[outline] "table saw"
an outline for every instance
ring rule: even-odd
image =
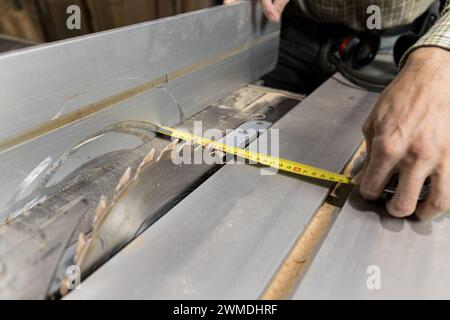
[[[174,164],[171,151],[191,152],[196,146],[163,139],[150,129],[150,123],[191,130],[197,120],[207,129],[234,130],[240,148],[251,146],[265,135],[239,139],[239,133],[250,128],[279,130],[279,156],[336,172],[348,171],[363,152],[361,126],[377,99],[377,94],[355,86],[337,73],[308,97],[256,85],[255,81],[273,69],[277,60],[279,26],[265,20],[260,8],[248,1],[229,6],[222,6],[73,39],[29,48],[0,55],[0,123],[0,189],[0,297],[8,299],[175,299],[450,298],[450,277],[446,267],[449,263],[450,235],[447,216],[432,222],[390,218],[380,204],[365,202],[353,188],[282,174],[262,175],[259,166],[240,164]],[[372,270],[378,270],[380,277],[378,286],[369,286]]]

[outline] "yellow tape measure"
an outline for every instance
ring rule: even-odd
[[[167,136],[187,141],[191,141],[204,147],[208,146],[210,148],[234,155],[256,162],[260,164],[278,169],[282,171],[288,172],[299,175],[332,182],[351,184],[352,179],[350,177],[308,165],[285,159],[271,156],[265,154],[253,152],[248,150],[228,145],[198,136],[191,134],[187,132],[163,126],[158,128],[158,132]]]

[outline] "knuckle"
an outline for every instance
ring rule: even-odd
[[[410,148],[408,153],[411,160],[416,161],[424,161],[428,162],[433,160],[434,159],[436,154],[435,153],[433,149],[429,144],[422,142],[418,142],[413,144],[412,144]]]
[[[429,205],[432,211],[436,212],[443,213],[449,209],[450,205],[448,199],[441,198],[439,199],[431,200]]]
[[[390,139],[386,137],[379,137],[374,140],[374,146],[382,157],[392,159],[390,158],[395,158],[399,155],[399,151],[398,144],[392,139]]]

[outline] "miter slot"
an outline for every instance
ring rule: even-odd
[[[171,160],[171,151],[174,145],[168,140],[155,137],[153,130],[156,126],[143,121],[123,121],[107,127],[65,149],[66,154],[52,165],[50,170],[44,170],[38,181],[40,186],[22,201],[16,202],[16,209],[40,195],[42,201],[30,207],[20,208],[23,214],[10,217],[8,223],[0,224],[0,237],[4,250],[0,252],[1,257],[18,266],[8,272],[11,279],[21,279],[33,274],[38,266],[51,262],[39,259],[39,252],[30,251],[30,259],[35,257],[36,264],[22,265],[20,245],[17,247],[17,229],[24,225],[41,233],[47,232],[48,222],[55,220],[75,229],[74,233],[67,243],[67,248],[62,258],[53,262],[59,266],[50,291],[51,296],[58,295],[61,285],[65,283],[61,277],[74,265],[74,257],[83,255],[83,263],[78,261],[79,274],[84,278],[131,240],[151,225],[216,171],[221,166],[216,164],[180,165]],[[176,126],[191,131],[196,123],[201,123],[204,129],[215,129],[229,136],[223,140],[232,141],[243,147],[258,136],[248,134],[271,126],[272,122],[252,119],[276,119],[291,110],[303,98],[297,95],[295,100],[289,95],[254,86],[244,87]],[[79,196],[84,198],[90,203],[78,224],[74,226],[68,217],[57,213]],[[118,134],[127,135],[135,140],[135,146],[122,149],[108,151],[106,141],[118,141]],[[6,285],[11,298],[20,296],[24,289],[13,282]],[[33,292],[43,292],[42,282],[34,282],[28,288],[30,298]],[[19,270],[20,274],[14,276],[14,270]],[[82,253],[89,248],[93,253]],[[51,242],[43,247],[52,247]],[[100,243],[100,252],[95,248]],[[116,210],[115,203],[121,205]],[[121,210],[126,203],[126,211]],[[55,239],[55,243],[64,239]]]
[[[246,165],[226,165],[216,173],[125,248],[101,267],[82,283],[82,288],[69,294],[69,299],[104,298],[235,299],[255,299],[261,296],[311,217],[322,204],[329,192],[329,185],[307,181],[295,177],[278,174],[274,175],[261,175],[260,168]],[[273,129],[280,129],[280,156],[334,171],[341,171],[363,140],[360,128],[378,96],[344,85],[342,77],[338,81],[331,79],[274,125]]]

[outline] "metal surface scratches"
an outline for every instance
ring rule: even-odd
[[[186,143],[171,143],[155,137],[152,131],[153,126],[145,122],[128,121],[115,124],[88,136],[64,153],[64,160],[56,159],[40,174],[39,188],[33,187],[28,197],[32,198],[36,196],[35,191],[39,190],[38,194],[46,196],[43,201],[27,209],[20,215],[0,225],[0,261],[7,260],[14,265],[20,277],[17,281],[35,275],[35,268],[22,260],[20,252],[27,252],[28,259],[39,260],[39,251],[25,251],[20,248],[28,243],[20,241],[27,233],[39,238],[51,231],[56,239],[43,243],[44,248],[51,248],[54,243],[67,243],[62,255],[58,254],[58,259],[46,260],[47,270],[57,270],[45,274],[53,280],[47,295],[58,296],[57,292],[63,295],[68,292],[68,283],[64,276],[66,270],[77,261],[80,265],[81,276],[84,278],[173,207],[179,201],[217,170],[214,165],[176,165],[169,159],[173,149],[177,153],[187,152],[196,147]],[[232,95],[237,99],[224,99],[182,123],[182,128],[192,128],[194,120],[202,120],[206,127],[213,127],[222,130],[235,127],[256,117],[261,118],[273,119],[275,114],[280,117],[297,104],[298,100],[284,98],[281,94],[268,94],[254,88],[243,88]],[[104,137],[119,132],[141,142],[136,148],[125,149],[121,148],[93,157],[69,173],[57,178],[61,169],[67,170],[66,166],[84,148],[91,148],[97,150],[102,141],[94,138],[100,135]],[[75,223],[65,215],[58,216],[62,209],[80,198],[86,199],[87,209],[81,213],[80,220]],[[73,228],[74,232],[57,232],[50,228],[50,222],[58,217],[66,228]],[[5,290],[5,298],[17,298],[25,294],[18,290]],[[250,96],[253,98],[244,103],[245,108],[233,107],[234,103],[241,102]],[[44,298],[31,292],[27,297],[34,298]],[[16,287],[14,281],[9,281],[7,287]],[[24,234],[18,234],[18,229],[24,230]],[[70,233],[69,240],[64,238]],[[21,203],[28,203],[23,198]]]
[[[177,125],[185,118],[191,117],[210,105],[271,70],[276,63],[279,29],[278,24],[264,23],[264,16],[260,9],[254,9],[250,3],[244,2],[231,6],[219,6],[200,11],[126,27],[52,44],[47,44],[22,51],[0,55],[0,81],[2,88],[0,95],[0,104],[7,106],[0,111],[2,122],[0,128],[0,207],[4,207],[26,176],[46,158],[57,159],[71,146],[102,128],[121,121],[138,120],[173,126]],[[104,147],[116,144],[115,138],[104,142]],[[36,76],[30,77],[30,70],[34,70]],[[256,19],[250,19],[252,11]]]
[[[58,211],[52,219],[38,229],[23,222],[15,224],[7,230],[0,228],[0,269],[0,299],[43,299],[47,298],[58,264],[72,237],[77,232],[81,220],[87,209],[88,204],[85,199],[77,199]],[[14,242],[9,242],[8,236],[14,235]]]
[[[64,153],[55,161],[50,158],[46,158],[43,162],[36,167],[24,181],[24,182],[11,198],[8,202],[6,207],[0,212],[0,225],[9,222],[32,209],[32,208],[46,200],[50,192],[47,190],[56,188],[48,188],[48,184],[58,170],[62,166],[83,147],[110,133],[120,133],[134,136],[140,139],[142,143],[148,142],[156,136],[153,130],[154,126],[148,123],[140,121],[126,121],[111,125],[87,137]],[[21,193],[27,194],[27,196],[20,198]]]
[[[149,228],[82,282],[82,290],[75,290],[68,295],[68,299],[110,298],[168,299],[254,299],[260,297],[312,216],[330,192],[328,186],[315,184],[285,175],[262,176],[257,167],[225,165],[167,213],[154,225]],[[313,163],[328,170],[340,171],[352,156],[363,138],[359,128],[376,101],[377,95],[356,90],[331,79],[274,125],[274,129],[280,129],[280,156],[306,163]]]

